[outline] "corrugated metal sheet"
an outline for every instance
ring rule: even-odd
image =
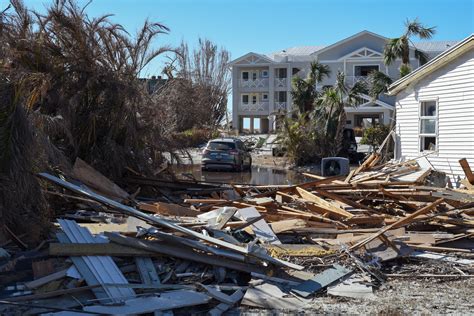
[[[71,257],[74,264],[86,281],[88,285],[121,284],[127,284],[129,283],[110,256],[83,256],[81,257]],[[61,243],[103,243],[108,241],[103,239],[94,237],[87,228],[79,226],[75,221],[58,219],[58,221],[64,233],[65,234],[57,236]],[[116,302],[120,302],[128,298],[135,297],[135,293],[133,289],[127,288],[105,286],[93,290],[95,295],[106,303]]]

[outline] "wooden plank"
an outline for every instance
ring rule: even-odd
[[[380,230],[376,233],[363,240],[350,248],[350,250],[354,250],[379,237],[379,236],[392,229],[398,228],[408,224],[412,222],[419,216],[427,213],[433,209],[445,200],[441,198],[432,203],[405,217],[392,224],[387,226]]]
[[[329,202],[300,187],[295,188],[299,194],[300,194],[302,198],[319,206],[327,210],[327,212],[334,216],[338,218],[351,218],[353,215],[350,213],[335,206]]]
[[[286,231],[290,231],[299,228],[307,227],[306,221],[305,221],[301,219],[291,219],[287,220],[284,220],[270,223],[270,226],[272,230],[275,234],[281,233]]]
[[[470,184],[474,184],[474,174],[471,169],[469,164],[466,158],[462,158],[464,159],[460,159],[459,162],[466,176],[466,177]]]
[[[150,257],[136,257],[135,260],[136,266],[143,284],[148,284],[153,285],[151,284],[159,285],[160,283],[160,279],[158,275],[154,265],[153,262]]]
[[[121,188],[99,172],[89,165],[84,161],[77,157],[73,167],[72,173],[73,177],[74,177],[82,182],[92,189],[100,193],[119,201],[127,199],[129,197],[128,193]]]
[[[66,277],[68,269],[64,269],[38,279],[25,283],[25,286],[29,289],[35,289],[43,285],[53,281],[61,279],[65,277]]]
[[[131,315],[149,313],[159,310],[172,310],[172,309],[205,304],[212,299],[206,294],[190,290],[180,290],[178,291],[173,291],[161,293],[159,297],[157,296],[142,297],[125,300],[121,305],[114,306],[112,305],[101,305],[85,306],[82,310],[92,312],[99,313],[103,315]]]
[[[160,202],[156,202],[152,204],[143,203],[139,203],[138,206],[139,209],[158,214],[162,214],[174,216],[187,216],[194,217],[201,213],[195,210],[175,204],[169,203]]]
[[[264,269],[256,265],[247,264],[234,261],[224,258],[197,252],[178,246],[172,246],[171,244],[159,243],[159,244],[133,238],[130,238],[116,234],[110,233],[106,233],[106,236],[113,242],[126,246],[147,251],[193,261],[211,265],[223,267],[239,271],[248,272],[254,272],[263,273]]]
[[[357,202],[344,197],[338,194],[327,191],[320,188],[315,188],[315,189],[318,193],[319,194],[323,196],[343,203],[353,207],[357,209],[368,210],[366,211],[376,212],[367,206]]]

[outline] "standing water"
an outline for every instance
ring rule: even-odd
[[[243,184],[264,185],[293,185],[310,181],[310,178],[306,177],[303,175],[292,170],[286,170],[270,168],[266,167],[252,166],[251,171],[237,172],[207,171],[201,171],[201,165],[175,165],[170,168],[179,178],[188,179],[195,179],[199,181],[223,183]]]

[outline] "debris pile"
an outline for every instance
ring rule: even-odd
[[[432,186],[443,176],[430,169],[423,169],[414,161],[380,164],[378,155],[374,154],[346,177],[323,177],[307,174],[313,180],[299,185],[265,186],[236,185],[214,189],[208,184],[194,183],[195,190],[187,190],[178,183],[171,183],[168,188],[159,180],[136,176],[131,179],[135,185],[165,188],[179,194],[166,194],[167,201],[139,197],[128,193],[84,164],[74,179],[63,179],[43,172],[39,176],[53,184],[59,194],[76,199],[82,206],[91,205],[90,209],[58,216],[56,236],[34,249],[27,249],[19,235],[0,246],[0,285],[4,287],[0,304],[1,314],[20,310],[25,313],[54,315],[66,312],[77,312],[89,314],[186,314],[193,313],[219,315],[233,308],[263,308],[277,310],[300,310],[314,308],[314,299],[325,295],[372,300],[380,286],[392,278],[472,278],[473,272],[474,192],[469,189],[457,190]]]

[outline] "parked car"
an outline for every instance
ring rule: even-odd
[[[201,166],[202,170],[220,170],[239,171],[248,170],[251,168],[252,160],[249,150],[241,140],[237,138],[220,138],[209,141],[202,154],[202,164]]]

